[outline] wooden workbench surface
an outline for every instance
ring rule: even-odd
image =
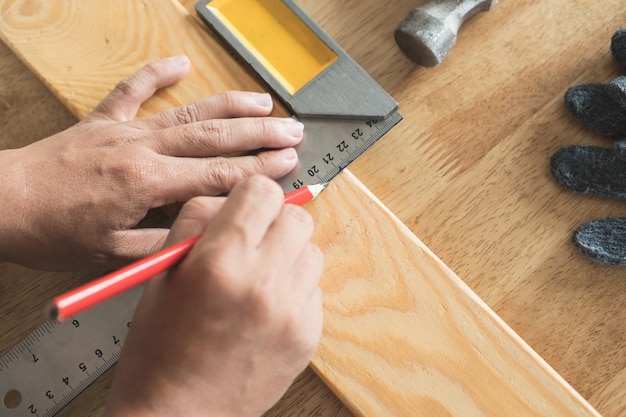
[[[626,7],[621,0],[589,0],[503,1],[492,11],[476,18],[462,30],[456,48],[441,66],[429,69],[414,66],[395,46],[391,34],[404,15],[422,1],[399,0],[392,4],[370,0],[335,2],[328,0],[300,0],[300,4],[399,102],[404,121],[350,167],[352,172],[558,372],[605,416],[622,415],[626,396],[626,296],[626,269],[602,267],[585,260],[569,243],[571,232],[577,225],[592,218],[622,215],[626,209],[622,203],[579,196],[560,190],[549,175],[549,156],[561,146],[583,143],[608,145],[608,141],[577,125],[562,107],[563,93],[568,86],[585,82],[605,82],[621,74],[607,51],[612,33],[626,23]],[[0,51],[0,147],[18,147],[71,125],[75,120],[4,46]],[[18,315],[21,319],[2,340],[1,352],[18,340],[39,321],[39,308],[50,296],[76,284],[75,275],[36,272],[0,263],[0,316],[5,323]],[[308,370],[272,414],[336,416],[351,415],[316,377]],[[81,396],[71,407],[99,408],[110,376],[90,389],[92,396]]]

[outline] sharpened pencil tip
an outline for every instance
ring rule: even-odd
[[[329,183],[330,182],[324,182],[326,183],[321,183],[308,186],[309,191],[313,197],[314,198],[318,196],[324,189],[328,187]]]

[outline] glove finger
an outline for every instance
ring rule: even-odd
[[[551,172],[556,181],[564,188],[578,193],[622,200],[626,200],[626,161],[619,158],[613,150],[600,147],[579,145],[561,148],[551,157]]]
[[[586,256],[596,262],[608,265],[617,265],[621,266],[626,265],[626,218],[609,218],[593,220],[578,227],[573,233],[572,240],[575,246]]]
[[[569,88],[565,95],[565,105],[574,118],[586,126],[604,135],[611,136],[619,138],[626,137],[626,108],[621,107],[611,96],[608,92],[605,84],[583,84],[575,86]]]

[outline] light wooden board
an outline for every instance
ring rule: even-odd
[[[479,15],[462,28],[455,47],[442,66],[430,69],[413,66],[394,45],[392,31],[408,10],[424,2],[418,0],[394,1],[393,7],[383,2],[367,1],[327,2],[303,0],[299,1],[399,102],[406,121],[351,166],[351,171],[552,366],[606,416],[626,416],[615,404],[626,404],[626,298],[626,271],[622,268],[608,268],[588,262],[570,243],[571,231],[581,223],[597,217],[625,215],[623,202],[577,196],[559,189],[549,173],[549,158],[558,147],[583,143],[610,147],[612,143],[577,124],[563,108],[563,95],[568,86],[591,82],[606,82],[623,73],[609,55],[610,38],[619,27],[626,27],[626,7],[623,1],[563,0],[502,0],[493,11]]]
[[[328,297],[326,334],[314,365],[327,381],[358,414],[369,413],[380,415],[386,409],[398,415],[435,415],[456,410],[477,410],[478,415],[501,415],[503,405],[507,411],[540,415],[578,413],[585,415],[594,412],[458,279],[351,176],[342,176],[312,209],[318,211],[318,238],[328,253],[329,265],[324,284]],[[258,88],[249,78],[232,69],[232,64],[176,5],[164,2],[139,5],[131,2],[82,3],[66,2],[63,9],[48,2],[17,2],[1,4],[1,31],[14,49],[43,79],[78,117],[84,116],[120,78],[151,58],[185,52],[191,56],[196,69],[189,79],[145,106],[147,113],[196,98],[200,86],[206,93],[232,88]],[[361,262],[350,270],[346,266],[344,255],[350,249],[361,249],[349,258],[381,256],[374,262]],[[101,33],[90,22],[101,19],[109,23]],[[389,135],[397,140],[407,137],[407,127]],[[342,233],[351,237],[340,246],[336,241]],[[78,10],[84,18],[84,27],[73,17]],[[210,68],[215,74],[201,71],[197,68]],[[354,13],[363,13],[363,7],[357,7]],[[378,28],[368,22],[368,31]],[[437,161],[437,152],[427,155]],[[440,169],[448,169],[439,158]],[[336,218],[324,217],[332,211]],[[360,271],[353,276],[348,271]]]
[[[396,49],[390,34],[409,9],[421,1],[397,1],[392,8],[383,2],[319,2],[303,0],[307,10],[398,100],[406,121],[355,163],[350,170],[550,364],[605,415],[623,415],[607,403],[625,402],[624,375],[626,364],[626,271],[622,268],[608,268],[588,262],[570,243],[571,231],[580,224],[593,218],[626,215],[623,202],[583,197],[561,190],[551,178],[548,159],[559,147],[581,143],[611,146],[611,142],[578,125],[563,108],[563,94],[570,85],[591,82],[606,82],[623,73],[609,55],[610,38],[617,29],[626,26],[626,6],[622,0],[593,1],[589,0],[501,1],[493,11],[479,15],[462,29],[456,46],[442,66],[431,69],[415,67]],[[613,396],[597,400],[608,384]],[[368,42],[361,42],[365,21]]]

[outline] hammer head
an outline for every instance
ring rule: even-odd
[[[395,31],[394,35],[396,42],[402,51],[413,61],[424,66],[431,67],[440,64],[455,44],[458,31],[463,23],[479,12],[489,10],[497,4],[499,0],[433,0],[421,7],[413,9]]]

